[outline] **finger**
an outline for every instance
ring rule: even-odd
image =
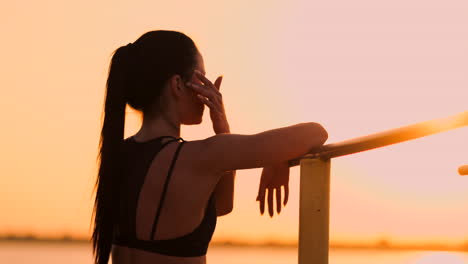
[[[268,188],[268,198],[267,196],[268,202],[268,209],[270,217],[273,217],[274,212],[273,205],[273,190],[272,188]]]
[[[197,70],[195,70],[195,73],[196,75],[205,85],[213,87],[214,86],[212,82],[208,79],[206,77],[204,74]]]
[[[262,180],[259,185],[259,189],[257,197],[257,200],[258,202],[260,197],[264,197],[265,195],[265,190],[264,183]]]
[[[260,207],[260,214],[264,215],[263,214],[265,211],[265,188],[260,183],[260,188],[258,190],[257,201],[261,202],[260,203],[259,205]]]
[[[287,183],[285,186],[284,184],[284,190],[285,194],[284,201],[284,206],[287,204],[289,196],[289,187]]]
[[[262,216],[264,214],[265,204],[265,198],[264,193],[263,195],[259,197],[260,205],[259,203],[260,208],[260,212]]]
[[[191,88],[196,92],[203,95],[203,96],[208,97],[211,101],[218,100],[221,95],[219,91],[207,89],[207,87],[203,85],[197,84],[192,82],[188,82],[187,85],[187,86]]]
[[[276,199],[276,203],[277,213],[279,214],[281,211],[281,185],[279,188],[275,188]]]
[[[218,91],[220,90],[220,86],[222,81],[223,76],[219,76],[216,80],[214,84]]]
[[[194,91],[199,93],[200,94],[204,95],[205,97],[209,97],[213,95],[214,93],[208,89],[207,90],[206,86],[198,84],[192,82],[188,82],[187,85],[188,87],[193,89]]]
[[[205,104],[212,110],[218,111],[217,110],[217,109],[214,103],[209,100],[206,98],[198,94],[197,97],[201,102]]]

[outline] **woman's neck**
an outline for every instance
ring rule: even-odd
[[[148,118],[143,118],[143,123],[141,129],[134,135],[142,139],[150,139],[159,136],[172,136],[178,138],[180,137],[180,122],[176,121],[176,118],[172,118],[163,114],[157,117],[152,119]]]

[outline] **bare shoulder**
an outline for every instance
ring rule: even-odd
[[[185,165],[187,169],[196,172],[201,172],[207,175],[211,175],[215,173],[215,169],[212,167],[206,165],[200,166],[200,161],[206,159],[207,159],[207,139],[202,139],[200,140],[195,140],[185,141],[183,146],[181,148],[179,155],[179,159],[181,159]]]

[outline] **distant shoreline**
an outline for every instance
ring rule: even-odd
[[[330,244],[330,249],[371,250],[407,251],[408,250],[435,251],[455,251],[468,252],[468,242],[458,246],[438,244],[414,244],[410,245],[394,244],[385,240],[382,240],[375,243],[340,243],[336,242]],[[16,242],[20,243],[24,242],[33,243],[55,243],[78,244],[91,244],[90,240],[85,238],[77,238],[65,235],[61,237],[38,237],[31,235],[20,236],[16,235],[5,235],[0,237],[0,243],[12,242]],[[276,242],[254,243],[250,243],[235,241],[214,241],[209,245],[213,246],[230,247],[257,247],[296,248],[298,247],[297,243],[282,243]]]

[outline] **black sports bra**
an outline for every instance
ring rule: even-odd
[[[163,148],[170,143],[175,141],[182,140],[177,149],[171,164],[169,170],[162,193],[158,209],[153,224],[151,234],[152,239],[154,236],[166,194],[169,181],[177,158],[180,150],[185,142],[182,138],[176,138],[168,136],[163,136],[144,142],[136,142],[133,137],[127,138],[123,145],[124,162],[122,179],[120,207],[118,221],[114,234],[113,244],[149,251],[171,256],[188,257],[201,256],[206,255],[207,250],[217,223],[217,219],[214,195],[212,194],[209,200],[206,212],[202,221],[193,231],[187,234],[176,238],[163,240],[141,240],[136,238],[136,207],[141,188],[143,184],[145,176],[155,156]],[[162,138],[173,138],[163,144],[160,143]]]

